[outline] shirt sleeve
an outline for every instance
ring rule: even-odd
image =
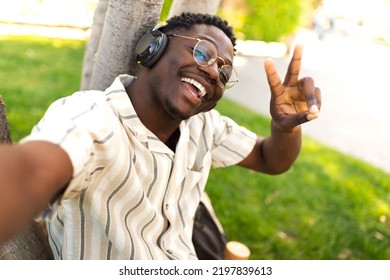
[[[69,156],[72,164],[73,170],[72,186],[76,186],[77,190],[82,189],[83,184],[77,181],[86,180],[93,161],[94,147],[94,143],[105,137],[111,133],[110,126],[104,125],[106,121],[103,115],[99,100],[105,97],[97,92],[91,92],[85,93],[79,92],[68,97],[57,100],[50,106],[43,117],[33,129],[30,135],[19,141],[23,143],[30,141],[47,141],[59,145]]]
[[[210,111],[212,121],[214,125],[214,130],[212,154],[212,167],[224,167],[238,164],[240,162],[249,155],[249,154],[253,149],[258,135],[244,127],[239,125],[234,121],[228,117],[220,115],[220,113],[215,110]]]

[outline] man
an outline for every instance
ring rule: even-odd
[[[235,37],[226,22],[215,16],[187,13],[169,20],[166,25],[142,38],[136,51],[142,67],[137,77],[120,75],[106,91],[79,92],[54,102],[30,135],[14,146],[0,146],[0,244],[25,227],[40,213],[47,220],[49,240],[56,259],[197,259],[191,240],[194,215],[204,189],[211,166],[222,167],[237,164],[243,167],[270,174],[277,174],[288,170],[299,154],[301,143],[301,124],[318,117],[320,102],[320,92],[311,78],[298,79],[303,48],[297,46],[283,84],[280,79],[271,60],[266,60],[265,67],[271,89],[271,135],[265,138],[258,136],[223,116],[213,109],[223,95],[225,88],[230,87],[237,81],[233,64]]]

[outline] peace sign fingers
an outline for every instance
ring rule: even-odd
[[[279,96],[283,93],[285,89],[283,84],[282,84],[278,73],[273,60],[269,58],[267,58],[264,63],[267,77],[271,92],[273,96]]]
[[[301,65],[303,50],[303,45],[299,44],[295,47],[293,55],[289,64],[283,85],[290,87],[294,87],[297,86],[299,74],[300,73]]]

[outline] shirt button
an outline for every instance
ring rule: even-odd
[[[168,210],[169,206],[169,204],[166,204],[165,207],[166,210]]]

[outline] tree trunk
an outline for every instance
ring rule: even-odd
[[[135,1],[127,0],[110,0],[108,6],[105,18],[98,49],[95,56],[89,89],[93,89],[104,90],[110,85],[117,75],[123,73],[136,74],[138,69],[134,53],[136,44],[141,36],[148,30],[155,26],[160,16],[164,0],[139,0]]]
[[[0,96],[0,143],[5,143],[9,144],[12,142],[11,139],[10,129],[8,123],[6,115],[6,107],[4,103],[1,94]]]
[[[179,15],[183,12],[195,12],[199,13],[216,14],[220,1],[221,0],[196,0],[198,1],[190,0],[174,0],[172,3],[168,16],[168,18],[171,18],[172,16]]]
[[[46,237],[39,223],[34,222],[28,229],[17,236],[0,247],[0,260],[42,260],[53,259],[53,255]],[[6,107],[0,94],[0,143],[12,144],[11,135],[6,115]]]
[[[80,89],[82,90],[86,90],[90,89],[91,85],[91,79],[93,68],[93,64],[96,53],[98,49],[102,33],[105,18],[109,0],[100,0],[97,4],[94,14],[93,19],[93,25],[91,29],[91,34],[87,45],[85,50],[83,62],[82,67],[82,73]]]

